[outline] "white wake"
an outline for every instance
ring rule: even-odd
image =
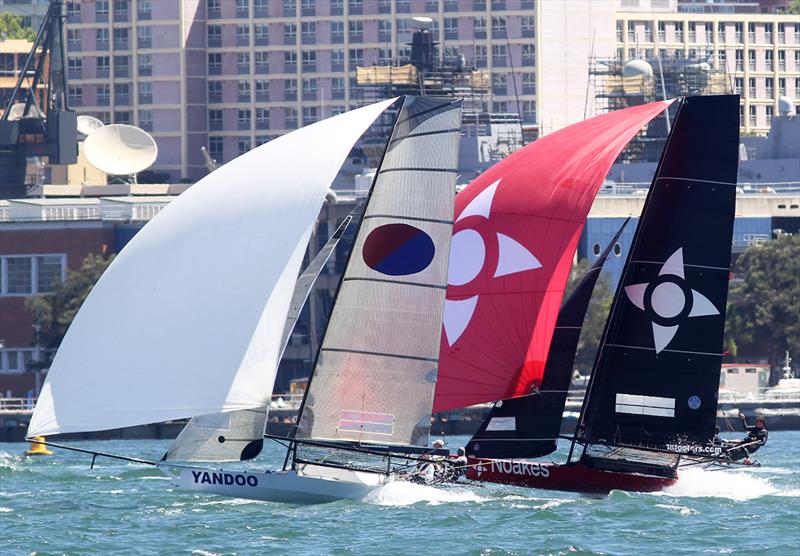
[[[771,485],[766,479],[752,474],[747,470],[737,471],[690,468],[680,470],[677,483],[665,489],[661,494],[677,497],[711,497],[726,498],[739,501],[744,501],[769,495],[779,494],[778,489]]]
[[[374,490],[365,497],[363,501],[370,504],[385,506],[406,506],[423,502],[435,505],[446,503],[469,502],[481,502],[485,500],[463,486],[450,486],[442,488],[402,481],[393,481]]]

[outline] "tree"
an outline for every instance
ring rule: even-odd
[[[89,254],[82,263],[80,269],[75,271],[69,270],[65,281],[57,284],[52,293],[33,296],[26,299],[25,304],[26,308],[32,315],[35,329],[37,327],[37,345],[48,353],[53,354],[60,344],[78,310],[99,278],[108,266],[113,258],[104,259],[101,255]],[[48,368],[52,354],[37,365],[43,369]]]
[[[606,273],[601,273],[596,283],[584,320],[575,359],[574,366],[587,375],[593,367],[596,353],[610,308],[613,297],[610,280]],[[591,267],[591,263],[584,259],[577,263],[572,269],[565,293],[565,299],[569,296],[579,282]]]
[[[748,248],[737,260],[734,269],[735,275],[742,276],[742,281],[733,285],[730,291],[726,323],[728,342],[734,341],[740,356],[767,356],[772,364],[776,364],[781,360],[785,350],[800,354],[800,235],[785,235],[776,240]]]
[[[0,13],[0,40],[13,39],[22,39],[32,41],[36,38],[36,34],[32,28],[23,26],[22,21],[22,17],[11,13]]]
[[[800,15],[800,0],[795,0],[788,6],[787,13],[796,15]]]

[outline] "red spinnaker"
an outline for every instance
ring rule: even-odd
[[[590,208],[602,182],[619,153],[640,129],[670,104],[659,101],[606,114],[572,125],[538,140],[491,167],[457,195],[439,365],[433,412],[528,394],[540,384],[559,308],[576,248]]]

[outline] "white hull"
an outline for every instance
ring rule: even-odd
[[[217,469],[164,465],[158,465],[167,475],[176,480],[178,487],[184,490],[224,496],[275,502],[302,504],[324,503],[342,499],[352,499],[359,500],[389,480],[381,475],[326,468],[306,469],[306,473],[293,471],[265,472],[242,472]]]

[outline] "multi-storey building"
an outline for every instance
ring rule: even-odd
[[[355,81],[355,67],[376,64],[396,64],[408,59],[413,17],[430,17],[441,57],[463,55],[469,65],[490,71],[492,87],[485,104],[488,111],[520,113],[525,124],[545,134],[593,114],[592,90],[588,86],[589,58],[619,56],[625,59],[651,53],[712,51],[714,65],[729,72],[731,89],[743,94],[744,131],[766,132],[780,96],[800,97],[800,24],[795,16],[748,12],[754,7],[774,10],[782,3],[773,1],[715,3],[733,13],[689,13],[693,3],[674,0],[330,0],[87,0],[68,2],[67,46],[72,104],[106,122],[128,122],[151,131],[159,144],[159,158],[153,170],[168,173],[171,180],[198,178],[206,173],[200,149],[204,144],[221,163],[277,135],[367,102]]]
[[[659,11],[653,6],[639,6],[638,2],[627,2],[631,9],[620,8],[616,16],[616,58],[628,60],[642,57],[650,59],[656,54],[666,58],[676,56],[695,57],[708,55],[713,68],[727,73],[730,91],[742,95],[741,114],[742,131],[746,133],[766,133],[769,129],[772,119],[779,114],[779,99],[784,96],[793,99],[800,99],[800,17],[782,14],[754,12],[759,2],[738,3],[730,2],[724,3],[731,9],[727,13],[713,12],[706,13]],[[712,4],[719,7],[722,3]]]

